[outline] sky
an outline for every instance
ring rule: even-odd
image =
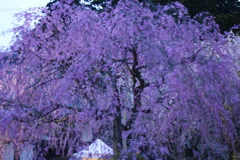
[[[51,1],[49,0],[0,0],[0,49],[8,47],[10,42],[13,35],[12,31],[11,33],[11,28],[13,27],[13,23],[16,23],[16,21],[14,18],[14,14],[22,11],[27,9],[31,7],[41,7],[46,6],[47,3]]]

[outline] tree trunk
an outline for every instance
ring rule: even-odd
[[[234,151],[233,153],[233,148],[231,144],[228,144],[228,157],[229,155],[228,160],[233,160],[233,155]]]
[[[115,154],[117,154],[121,153],[122,145],[122,126],[121,117],[121,113],[117,113],[119,114],[115,117],[113,124],[113,149]]]

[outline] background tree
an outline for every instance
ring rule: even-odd
[[[221,33],[222,32],[227,31],[235,25],[239,25],[240,23],[239,17],[240,11],[240,1],[236,0],[212,0],[214,1],[208,0],[181,0],[178,2],[181,2],[189,11],[189,13],[192,17],[196,15],[201,12],[209,12],[212,16],[216,17],[216,21],[220,26]],[[176,1],[174,0],[165,0],[167,1],[161,0],[155,0],[152,2],[156,3],[165,4]],[[236,32],[239,31],[238,29]]]
[[[19,145],[24,141],[34,142],[40,140],[42,136],[49,136],[50,147],[56,147],[61,154],[70,154],[78,147],[84,144],[81,132],[86,125],[93,129],[93,138],[100,138],[114,148],[115,154],[120,154],[119,158],[131,152],[133,157],[139,148],[144,148],[148,157],[167,159],[199,158],[204,159],[230,159],[239,154],[238,144],[239,140],[239,78],[237,74],[239,60],[237,38],[229,34],[229,40],[219,33],[216,24],[210,17],[206,17],[201,23],[189,17],[185,8],[178,2],[152,11],[136,1],[121,1],[115,6],[101,12],[96,12],[68,1],[60,1],[52,6],[52,10],[45,10],[44,14],[34,28],[27,27],[31,20],[30,14],[25,14],[26,23],[17,29],[18,38],[9,52],[1,55],[1,92],[0,96],[1,108],[0,131],[5,137],[17,141]],[[175,15],[168,14],[174,10]]]

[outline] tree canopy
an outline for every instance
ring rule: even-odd
[[[188,10],[191,17],[193,17],[202,12],[207,12],[213,16],[215,17],[216,23],[220,25],[220,29],[222,33],[225,31],[229,31],[235,25],[240,25],[240,1],[236,0],[179,0],[179,2],[183,4]],[[115,6],[117,4],[119,0],[85,0],[85,2],[89,2],[85,5],[93,9],[96,9],[96,6],[100,6],[104,8],[107,4],[112,4],[110,5]],[[165,5],[174,2],[178,1],[176,0],[138,0],[139,2],[148,3],[154,5],[160,5],[158,4]],[[77,2],[80,4],[78,0],[74,1]],[[234,32],[239,32],[239,29]],[[56,2],[57,0],[53,1]]]
[[[239,38],[229,33],[225,35],[220,34],[217,26],[212,17],[205,17],[201,23],[189,16],[185,7],[177,2],[164,6],[158,6],[154,12],[148,6],[137,1],[119,1],[115,7],[110,6],[101,12],[96,12],[85,7],[74,4],[72,0],[64,0],[52,5],[50,10],[44,10],[38,22],[34,27],[29,27],[35,15],[24,14],[25,24],[15,29],[17,38],[9,51],[0,54],[1,65],[0,74],[0,132],[6,141],[13,141],[20,147],[22,143],[35,143],[39,144],[44,136],[49,137],[49,148],[55,148],[57,154],[70,155],[87,143],[83,139],[84,128],[90,129],[94,139],[100,138],[114,149],[115,157],[119,159],[138,157],[138,150],[140,149],[145,152],[145,158],[160,159],[231,159],[235,156],[239,156],[240,115],[240,83],[238,74],[239,66]],[[35,153],[42,152],[38,146]]]

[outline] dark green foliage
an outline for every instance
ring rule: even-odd
[[[216,15],[216,21],[219,25],[220,23],[220,29],[221,31],[225,31],[227,30],[236,24],[240,24],[240,12],[235,12],[237,13],[229,14],[220,14]],[[239,29],[235,31],[239,33],[240,30]]]
[[[201,12],[208,12],[215,17],[216,17],[216,21],[220,26],[221,33],[222,32],[227,31],[236,24],[240,24],[240,1],[236,0],[178,0],[189,10],[189,14],[193,17],[197,14]],[[165,5],[172,2],[177,1],[175,0],[151,0],[156,4],[158,4]]]

